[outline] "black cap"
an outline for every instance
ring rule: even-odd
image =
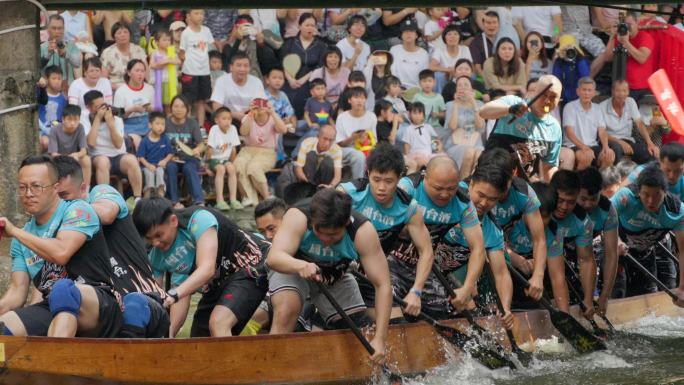
[[[402,32],[411,30],[419,33],[419,29],[417,24],[414,20],[410,19],[406,19],[401,22],[400,28],[400,32]]]

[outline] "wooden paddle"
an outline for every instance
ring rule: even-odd
[[[531,99],[529,101],[525,103],[527,106],[531,106],[533,104],[551,88],[553,84],[551,83],[550,83],[536,95]],[[509,126],[517,118],[514,113],[513,116],[508,122]]]
[[[509,340],[513,352],[517,357],[520,362],[523,366],[528,366],[532,358],[532,354],[521,349],[516,342],[515,338],[511,330],[504,328]],[[502,315],[505,313],[501,300],[496,289],[495,279],[489,263],[486,263],[484,267],[487,274],[490,280],[495,286],[492,295],[494,296],[496,304],[498,309]]]
[[[658,241],[660,242],[657,242],[658,246],[664,251],[665,251],[666,255],[669,259],[673,261],[677,268],[678,266],[679,268],[679,260],[670,250],[669,251],[665,245],[663,245],[662,241]],[[672,235],[673,237],[675,236],[673,235]]]
[[[605,315],[599,315],[608,326],[610,330],[606,330],[600,327],[599,326],[592,317],[591,319],[587,318],[591,325],[593,329],[595,334],[599,336],[607,336],[615,332],[615,328],[610,321]],[[571,283],[569,279],[566,279],[568,286],[577,300],[582,311],[586,311],[586,306],[583,302],[582,292],[581,292]],[[574,281],[581,282],[577,273],[566,258],[565,265],[567,270],[571,276]],[[593,301],[593,304],[596,308],[598,305],[596,301]]]
[[[678,296],[672,292],[673,291],[662,282],[652,273],[632,256],[628,252],[623,256],[636,267],[662,290],[668,295],[675,301],[679,300]]]
[[[318,281],[314,281],[319,289],[335,309],[345,322],[370,355],[375,354],[375,349],[371,346],[369,342],[362,333],[360,329],[349,316],[340,305],[330,292],[324,283]],[[391,384],[403,384],[403,380],[401,376],[391,371],[385,363],[381,367],[384,374],[388,376]]]
[[[485,342],[494,346],[503,358],[512,364],[514,363],[507,357],[503,357],[503,353],[506,352],[505,348],[495,341],[488,331],[476,323],[471,311],[467,309],[464,309],[460,311],[477,334]],[[450,298],[454,298],[454,288],[437,264],[433,264],[432,271],[440,282],[447,290]]]
[[[500,354],[477,343],[469,336],[457,329],[443,324],[427,314],[421,311],[420,318],[428,323],[435,328],[436,332],[451,344],[460,349],[468,353],[475,359],[485,366],[490,369],[496,369],[504,367],[509,367],[515,370],[515,364]],[[370,282],[366,276],[355,270],[350,271],[357,278],[370,284]],[[405,308],[407,305],[405,301],[397,295],[393,294],[394,302]]]
[[[605,343],[587,330],[575,319],[569,314],[556,309],[543,295],[539,302],[549,313],[551,321],[554,326],[570,343],[580,354],[589,353],[594,351],[607,349]],[[514,268],[510,265],[507,265],[512,276],[525,288],[529,288],[529,282]]]

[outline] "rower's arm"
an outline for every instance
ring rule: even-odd
[[[618,230],[615,229],[610,231],[604,231],[602,237],[604,244],[604,260],[602,268],[603,272],[603,284],[600,295],[599,304],[606,303],[611,296],[614,285],[617,272],[618,260],[618,256],[617,252],[618,246]]]
[[[511,306],[513,289],[512,282],[509,270],[508,270],[503,250],[496,250],[488,253],[490,266],[495,280],[495,286],[505,313],[509,313],[511,310]]]
[[[48,262],[63,266],[67,264],[71,258],[85,243],[87,239],[87,235],[79,231],[67,230],[59,231],[54,238],[41,238],[22,229],[15,228],[11,235],[21,243],[39,255]]]
[[[532,239],[534,268],[532,278],[539,279],[543,282],[543,279],[546,266],[547,247],[543,221],[539,209],[523,217],[525,223],[528,229]]]
[[[25,271],[14,271],[11,275],[8,289],[0,300],[0,316],[8,312],[22,307],[26,301],[30,285],[30,277]]]
[[[169,338],[174,338],[183,326],[187,317],[191,301],[191,296],[189,295],[182,298],[171,306],[169,315],[170,323]]]
[[[503,117],[509,114],[510,105],[497,100],[486,103],[486,104],[481,107],[479,114],[483,119],[488,120],[495,120]]]
[[[551,284],[555,302],[558,309],[567,313],[569,312],[569,296],[567,283],[565,273],[565,268],[564,255],[552,258],[549,258],[547,262]]]
[[[218,250],[218,237],[216,228],[212,227],[204,232],[196,242],[196,252],[195,263],[196,267],[184,282],[176,288],[179,299],[190,296],[198,289],[209,282],[215,274],[215,267]]]
[[[430,235],[428,230],[423,221],[422,211],[418,209],[411,219],[407,226],[410,237],[419,254],[419,258],[417,264],[416,277],[413,286],[415,288],[422,291],[431,271],[432,266],[434,262],[434,257]]]
[[[373,285],[375,289],[376,331],[375,338],[380,338],[382,342],[386,341],[389,321],[392,304],[392,288],[387,260],[381,246],[377,233],[370,222],[365,222],[357,231],[354,243],[360,256],[360,261],[369,280]]]
[[[112,224],[116,219],[119,214],[120,210],[119,206],[113,201],[106,199],[101,199],[92,203],[91,205],[99,217],[100,221],[103,226]]]
[[[475,290],[479,278],[482,272],[485,260],[485,255],[484,240],[481,226],[477,225],[462,229],[464,237],[468,245],[471,252],[467,267],[467,274],[464,282],[462,288],[466,290],[469,295],[472,296]]]
[[[305,261],[294,257],[299,247],[302,238],[306,232],[307,220],[306,216],[300,211],[296,209],[290,209],[284,214],[282,223],[275,236],[270,250],[267,257],[267,263],[270,269],[285,274],[298,274],[300,270],[306,267],[309,263]]]
[[[595,287],[596,273],[597,268],[593,253],[592,245],[591,244],[587,246],[577,246],[577,254],[579,265],[580,275],[580,279],[584,296],[584,301],[588,308],[593,307],[593,292]]]

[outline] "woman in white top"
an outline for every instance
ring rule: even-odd
[[[360,15],[354,15],[348,20],[347,27],[348,36],[337,43],[336,45],[342,53],[344,65],[351,71],[356,70],[363,71],[370,55],[370,46],[360,39],[365,35],[367,28],[366,19]]]
[[[133,140],[136,151],[143,136],[147,135],[149,131],[148,114],[152,109],[152,104],[154,97],[154,90],[152,86],[144,82],[146,74],[146,66],[144,62],[138,59],[133,59],[128,63],[126,72],[124,75],[125,84],[117,89],[114,97],[113,106],[123,109],[124,131],[126,135],[130,136]]]
[[[468,47],[460,44],[461,37],[459,27],[453,24],[446,27],[442,33],[442,39],[445,44],[445,48],[437,48],[433,54],[430,64],[430,69],[435,72],[437,92],[441,92],[444,86],[452,77],[456,62],[460,59],[469,59],[472,63],[472,57]]]
[[[401,21],[400,31],[402,44],[392,46],[390,53],[394,59],[391,69],[392,74],[398,77],[401,81],[403,87],[408,88],[419,86],[419,72],[429,67],[429,56],[426,50],[417,45],[417,40],[419,36],[418,26],[411,20]]]
[[[111,83],[108,78],[103,76],[102,71],[102,63],[98,57],[93,57],[85,60],[83,67],[83,77],[77,79],[72,82],[68,91],[68,100],[70,104],[78,105],[82,111],[86,110],[86,106],[82,96],[89,91],[94,90],[100,91],[103,95],[104,100],[106,104],[111,104],[113,95]]]

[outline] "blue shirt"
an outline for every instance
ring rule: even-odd
[[[668,191],[679,198],[680,200],[684,200],[684,175],[674,184],[668,184]],[[629,175],[628,179],[632,184],[636,185],[638,177],[643,169],[648,165],[646,164],[637,166]]]
[[[498,119],[497,123],[487,142],[487,148],[500,147],[512,152],[514,160],[518,161],[527,174],[531,175],[534,171],[538,159],[552,166],[558,166],[562,137],[561,127],[557,120],[548,113],[541,120],[533,112],[528,112],[520,118],[516,118],[509,125],[510,114]],[[497,100],[509,106],[525,102],[521,97],[510,95]]]
[[[167,135],[163,134],[157,142],[150,141],[149,136],[145,136],[142,140],[138,149],[137,156],[143,158],[151,164],[156,165],[168,155],[174,152],[174,149]]]
[[[282,91],[278,91],[279,93],[277,97],[272,95],[268,90],[266,92],[267,100],[271,102],[273,109],[278,115],[282,119],[289,117],[294,116],[295,112],[286,94]]]
[[[565,250],[569,257],[576,255],[576,248],[591,246],[593,241],[593,224],[586,212],[579,206],[576,206],[574,211],[562,219],[552,218],[558,227],[558,231],[563,238],[564,246]]]
[[[162,276],[164,272],[172,272],[172,286],[177,286],[183,283],[191,274],[195,269],[196,248],[197,242],[208,229],[215,228],[218,232],[218,223],[215,217],[207,210],[198,210],[191,216],[188,228],[177,227],[177,234],[173,244],[168,251],[163,251],[155,247],[150,252],[149,257],[152,270],[155,276]]]
[[[533,251],[532,237],[526,225],[523,221],[517,221],[511,228],[508,237],[508,244],[513,251],[527,258],[531,258]],[[555,258],[563,255],[564,244],[562,234],[558,230],[556,222],[550,221],[549,225],[545,226],[545,232],[547,251],[547,258]]]
[[[684,231],[684,205],[674,194],[668,194],[658,212],[651,212],[646,209],[636,193],[636,185],[621,188],[611,199],[618,214],[620,232],[630,249],[647,250],[661,240],[665,234],[671,230],[678,231]]]
[[[517,222],[524,216],[535,213],[539,208],[541,204],[536,194],[530,185],[521,178],[515,177],[504,201],[498,202],[492,212],[498,224],[505,229]]]
[[[108,200],[115,203],[119,208],[119,212],[116,219],[122,219],[126,217],[129,213],[128,207],[120,193],[116,189],[110,185],[106,184],[101,184],[93,187],[90,192],[87,199],[88,203],[92,204],[98,201],[103,200]]]
[[[618,226],[617,212],[614,206],[609,199],[602,195],[601,195],[597,206],[589,213],[589,217],[593,225],[593,236],[596,237],[602,232],[607,232],[616,230]]]
[[[62,121],[62,113],[63,109],[68,103],[66,98],[62,92],[55,96],[47,94],[47,105],[38,104],[39,118],[40,123],[46,127],[50,127],[56,122],[58,123]]]
[[[23,230],[42,238],[53,238],[61,231],[74,231],[86,234],[88,241],[99,231],[100,227],[99,219],[93,208],[83,200],[65,201],[61,200],[55,212],[45,224],[38,225],[33,217],[24,225]],[[12,259],[12,272],[25,272],[29,274],[31,278],[35,277],[40,271],[45,261],[33,251],[14,238],[11,243],[10,252]]]

